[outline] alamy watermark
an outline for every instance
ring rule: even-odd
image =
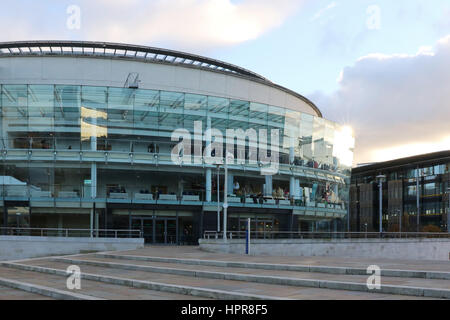
[[[68,16],[66,21],[66,25],[69,30],[79,30],[81,27],[81,8],[77,5],[71,5],[67,7],[66,12],[69,16]]]
[[[66,270],[68,277],[66,281],[66,285],[67,289],[72,290],[80,290],[81,288],[81,270],[79,266],[75,265],[70,265]]]
[[[380,290],[381,288],[381,269],[379,266],[375,265],[370,265],[367,269],[367,274],[370,274],[366,282],[367,288],[370,290],[375,290],[373,289]]]
[[[228,164],[240,164],[259,165],[261,175],[273,175],[278,173],[279,167],[279,150],[280,138],[278,129],[271,129],[270,134],[270,147],[267,129],[259,129],[258,132],[252,128],[244,130],[240,128],[236,129],[226,129],[225,136],[221,130],[214,128],[207,128],[203,134],[203,125],[202,121],[194,121],[194,132],[192,133],[188,130],[183,128],[179,128],[172,132],[171,140],[179,142],[171,149],[171,161],[177,164],[224,164],[224,160]],[[224,151],[224,144],[227,145]]]
[[[366,25],[369,30],[377,30],[381,29],[381,8],[377,5],[370,5],[366,10],[368,17],[366,21]]]

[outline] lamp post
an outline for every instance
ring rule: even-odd
[[[226,155],[224,161],[224,202],[223,206],[224,210],[223,217],[223,239],[225,243],[227,241],[227,237],[226,232],[227,234],[227,215],[228,201],[227,197],[228,193],[228,159],[232,160],[234,156],[229,152],[227,150]]]
[[[220,232],[220,164],[216,164],[217,168],[217,232]]]
[[[379,184],[379,231],[381,234],[382,230],[382,184],[385,180],[386,176],[384,175],[378,175],[376,178]]]
[[[419,181],[420,177],[419,172],[419,167],[417,167],[416,170],[416,199],[417,215],[416,226],[417,224],[416,231],[417,232],[421,231],[420,230],[420,189],[420,185]],[[423,174],[423,171],[422,172]]]
[[[449,197],[447,212],[447,232],[450,233],[450,187],[448,187],[447,189],[448,199]]]
[[[227,234],[226,236],[227,230],[227,207],[228,209],[227,192],[228,194],[227,188],[228,176],[227,178],[228,172],[227,160],[225,157],[224,168],[224,191],[223,216],[223,239],[225,243],[227,240]]]

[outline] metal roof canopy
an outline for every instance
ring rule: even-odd
[[[377,174],[380,172],[390,172],[405,168],[408,169],[413,169],[422,166],[441,164],[445,163],[450,161],[450,150],[445,151],[441,151],[397,159],[376,163],[369,165],[358,167],[352,169],[352,175],[360,175]]]
[[[296,92],[274,83],[258,74],[243,68],[222,61],[188,53],[166,49],[144,46],[104,42],[82,41],[71,41],[45,40],[43,41],[24,41],[0,42],[0,57],[9,56],[76,56],[99,57],[121,58],[139,61],[145,61],[188,66],[208,70],[215,72],[230,73],[234,75],[239,75],[284,91],[304,101],[322,118],[322,113],[315,104],[308,99]]]

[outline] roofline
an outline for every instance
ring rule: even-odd
[[[247,69],[228,63],[218,60],[184,52],[160,48],[146,46],[116,43],[107,42],[85,41],[51,40],[36,40],[34,41],[22,41],[0,42],[0,57],[21,56],[82,56],[102,58],[104,57],[126,59],[144,62],[154,62],[192,67],[215,72],[231,74],[235,76],[238,76],[276,88],[294,96],[302,100],[306,103],[316,112],[319,117],[323,117],[321,112],[317,106],[311,101],[297,92],[276,84],[264,77]],[[93,49],[93,52],[84,52],[85,48]],[[116,54],[117,50],[125,51],[125,54]],[[42,47],[50,47],[49,51],[42,50]],[[53,51],[54,46],[60,48],[60,51]],[[63,51],[62,48],[71,48],[71,51]],[[39,48],[39,51],[32,51],[31,48]],[[114,53],[106,53],[107,50],[114,50]],[[128,51],[133,52],[135,55],[127,55]],[[81,48],[81,51],[74,51],[74,48]],[[169,56],[174,58],[171,60],[166,60]],[[103,50],[103,52],[99,52],[95,49]],[[154,57],[147,57],[150,53]],[[139,52],[145,56],[138,55]],[[156,57],[163,56],[163,59]],[[182,60],[177,62],[178,58]]]
[[[352,170],[352,174],[364,174],[373,173],[377,174],[381,172],[391,171],[395,170],[399,168],[411,167],[415,167],[425,165],[432,163],[450,161],[450,150],[436,152],[418,155],[381,162],[365,166],[353,168]]]

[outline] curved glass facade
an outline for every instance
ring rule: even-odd
[[[212,215],[207,218],[208,205],[217,201],[217,166],[205,164],[203,160],[186,164],[173,164],[170,153],[177,141],[172,141],[171,136],[175,129],[181,128],[194,133],[200,123],[202,132],[209,128],[219,129],[225,135],[226,129],[256,130],[266,129],[269,134],[273,130],[279,131],[279,169],[274,176],[263,176],[259,173],[258,163],[235,161],[231,164],[228,190],[231,206],[236,208],[235,213],[230,209],[230,228],[240,229],[240,220],[250,216],[255,218],[255,228],[285,231],[300,230],[342,229],[346,227],[346,206],[354,140],[350,129],[322,118],[284,108],[247,101],[180,92],[109,87],[65,85],[1,85],[1,110],[2,156],[2,195],[4,202],[3,225],[58,226],[84,226],[126,228],[143,228],[146,222],[151,221],[151,241],[157,242],[158,216],[164,217],[165,235],[171,221],[168,217],[175,217],[175,240],[180,243],[183,234],[194,236],[206,230],[215,229]],[[19,214],[22,220],[11,217],[11,210],[5,209],[8,202],[27,212]],[[203,137],[202,149],[206,145]]]

